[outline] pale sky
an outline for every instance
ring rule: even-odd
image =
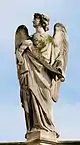
[[[53,118],[55,118],[56,126],[60,134],[60,140],[79,140],[80,138],[80,84],[79,86],[80,80],[80,64],[79,66],[80,60],[80,35],[79,31],[80,23],[80,1],[78,0],[39,0],[41,1],[33,0],[35,1],[29,0],[16,0],[10,0],[4,1],[6,0],[0,0],[0,34],[0,62],[1,66],[0,73],[0,141],[25,141],[24,137],[26,129],[25,124],[24,117],[24,113],[21,107],[20,101],[19,90],[19,83],[18,83],[16,67],[15,57],[14,50],[15,52],[14,43],[14,38],[15,32],[17,28],[20,24],[25,24],[28,28],[31,35],[34,31],[34,30],[32,26],[32,22],[33,14],[36,12],[44,13],[48,15],[50,19],[50,29],[49,33],[53,35],[53,28],[55,23],[58,22],[62,23],[66,26],[69,39],[69,56],[66,76],[66,80],[61,86],[59,98],[58,102],[54,104],[53,110],[54,110]]]

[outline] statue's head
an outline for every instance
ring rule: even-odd
[[[44,30],[47,31],[49,30],[49,19],[46,15],[38,13],[36,13],[34,14],[33,25],[35,28],[39,26],[43,27]]]

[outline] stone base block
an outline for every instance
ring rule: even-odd
[[[33,140],[35,141],[27,142],[27,145],[56,145],[56,143],[51,141],[38,140]]]
[[[56,133],[54,132],[49,132],[42,130],[38,131],[36,131],[32,132],[32,131],[27,133],[27,144],[30,145],[55,145],[57,141],[56,137]]]

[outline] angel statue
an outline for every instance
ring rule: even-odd
[[[33,26],[35,29],[35,31],[33,35],[29,35],[27,27],[25,25],[21,25],[17,28],[15,36],[15,52],[16,58],[17,70],[20,87],[20,93],[21,103],[24,110],[25,115],[26,127],[27,133],[32,131],[43,130],[47,132],[55,132],[56,138],[60,137],[56,130],[55,127],[53,120],[52,109],[53,111],[53,101],[57,102],[60,84],[65,81],[65,74],[68,56],[68,48],[67,33],[66,29],[63,24],[57,22],[54,26],[54,33],[51,37],[47,32],[49,29],[49,19],[46,15],[38,13],[34,13],[33,22]],[[27,138],[27,136],[24,137]]]

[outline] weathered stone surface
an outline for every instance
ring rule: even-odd
[[[49,141],[53,141],[51,142],[56,141],[56,133],[54,132],[48,132],[44,130],[38,130],[40,131],[36,130],[38,131],[32,131],[27,133],[27,139],[28,141],[33,140],[37,140],[35,139],[47,141],[45,140]]]
[[[20,25],[17,29],[15,35],[15,50],[17,69],[20,88],[20,94],[22,106],[24,109],[26,125],[26,129],[29,133],[29,131],[33,131],[33,129],[38,130],[42,130],[40,129],[47,131],[56,132],[56,138],[60,137],[56,130],[54,119],[53,115],[53,101],[56,102],[58,98],[59,91],[60,85],[65,79],[65,74],[67,62],[68,54],[68,50],[67,33],[66,28],[60,23],[56,23],[54,26],[54,33],[52,37],[51,35],[45,32],[49,30],[49,20],[48,16],[45,15],[40,13],[34,13],[33,22],[33,27],[35,28],[35,32],[31,35],[29,35],[28,30],[28,28],[24,25]]]
[[[56,133],[54,132],[48,132],[44,130],[37,130],[35,131],[31,131],[27,133],[27,144],[30,145],[50,145],[56,142]]]
[[[54,132],[50,132],[43,130],[38,130],[34,131],[31,131],[27,133],[27,138],[26,136],[27,140],[27,144],[30,145],[50,145],[54,143],[55,141],[56,143],[56,133]]]

